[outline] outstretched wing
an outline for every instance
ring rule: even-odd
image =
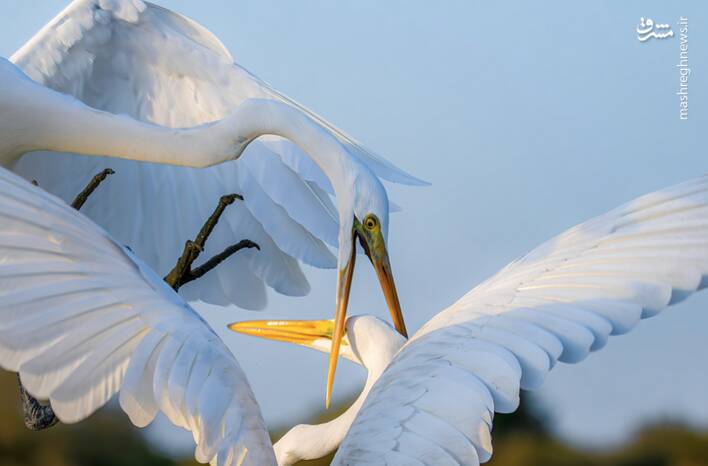
[[[492,453],[490,432],[494,412],[513,412],[519,404],[519,389],[537,389],[557,361],[573,363],[583,360],[590,352],[603,348],[609,336],[628,332],[643,318],[650,317],[708,284],[708,175],[695,180],[644,196],[567,231],[511,264],[429,321],[401,350],[373,388],[336,457],[335,464],[373,463],[378,464],[455,464],[474,465],[488,460]]]
[[[274,464],[272,448],[259,408],[246,378],[235,358],[208,325],[148,267],[115,242],[97,225],[58,199],[0,167],[0,365],[5,369],[18,372],[28,391],[38,398],[49,400],[59,419],[66,423],[77,422],[89,416],[120,391],[120,405],[136,426],[147,426],[160,409],[175,424],[191,431],[197,445],[195,456],[198,461],[221,465]]]
[[[249,251],[230,259],[207,280],[186,286],[182,292],[190,300],[198,299],[217,304],[234,303],[253,310],[265,306],[265,284],[286,295],[304,295],[310,289],[297,261],[318,267],[334,267],[336,260],[327,245],[336,247],[338,219],[330,197],[332,189],[322,171],[295,145],[279,137],[264,137],[251,144],[240,160],[203,170],[73,155],[28,154],[15,169],[28,179],[37,179],[44,188],[68,201],[93,173],[110,166],[119,174],[84,207],[86,214],[131,248],[159,273],[166,273],[186,240],[192,237],[223,194],[238,193],[245,196],[245,203],[228,209],[221,224],[207,246],[206,255],[212,255],[242,239],[250,239],[261,245],[261,252]],[[420,182],[369,151],[321,118],[282,95],[238,65],[217,38],[199,24],[172,11],[138,0],[75,0],[10,59],[36,81],[58,91],[75,96],[92,107],[171,127],[187,127],[224,118],[247,98],[278,99],[299,108],[326,126],[353,154],[383,179],[415,185]]]

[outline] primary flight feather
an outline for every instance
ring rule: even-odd
[[[238,192],[246,200],[226,213],[205,251],[211,256],[243,238],[259,244],[259,252],[247,251],[229,259],[207,280],[192,283],[181,289],[187,299],[259,309],[265,305],[265,284],[286,295],[305,295],[310,288],[298,261],[318,267],[339,269],[335,309],[338,322],[329,367],[326,404],[329,400],[335,372],[337,349],[345,321],[355,256],[355,241],[358,237],[375,269],[398,331],[407,333],[387,251],[389,201],[381,179],[410,184],[422,183],[369,151],[323,119],[283,95],[233,62],[227,50],[208,30],[188,18],[141,0],[75,0],[8,60],[0,59],[0,162],[66,200],[78,190],[80,181],[110,164],[122,177],[87,202],[85,212],[155,269],[164,274],[188,237],[194,235],[213,204],[224,194]],[[109,162],[96,156],[114,157]],[[336,258],[329,246],[338,248]]]
[[[360,184],[380,184],[379,179],[411,184],[421,183],[374,154],[329,123],[282,94],[234,62],[228,50],[210,31],[188,18],[142,0],[75,0],[9,59],[36,84],[74,98],[97,112],[80,119],[80,107],[50,95],[17,83],[17,73],[5,62],[0,83],[5,95],[0,98],[0,109],[12,118],[0,118],[0,162],[29,179],[37,179],[44,188],[68,201],[84,178],[109,165],[122,175],[85,205],[86,213],[159,272],[169,270],[172,260],[181,250],[183,238],[192,236],[220,196],[234,191],[244,195],[245,202],[226,213],[223,223],[229,227],[215,233],[206,251],[210,256],[243,237],[262,246],[258,254],[247,252],[228,261],[215,273],[218,278],[184,287],[185,298],[219,304],[235,303],[251,310],[265,307],[265,284],[287,295],[305,295],[310,288],[298,262],[333,269],[338,262],[328,246],[338,247],[341,218],[331,198],[332,194],[354,196],[314,157],[310,146],[329,136],[342,147],[325,155],[326,159],[349,158],[353,164],[334,164],[330,170],[367,172]],[[252,120],[247,132],[238,136],[228,124],[214,124],[237,113],[244,105],[252,107],[239,118]],[[322,133],[315,141],[298,134],[301,122],[316,124]],[[79,156],[74,153],[116,156],[124,160]],[[135,126],[140,122],[160,125],[165,131],[155,135],[155,126]],[[198,169],[173,166],[205,167],[226,161],[220,165]],[[200,128],[191,132],[168,128]],[[228,162],[245,152],[239,162]]]
[[[514,262],[431,319],[408,342],[386,324],[371,316],[349,318],[342,355],[366,367],[370,374],[359,398],[342,417],[319,426],[298,425],[274,445],[279,465],[290,465],[300,460],[318,458],[339,448],[332,464],[421,465],[476,465],[489,460],[492,454],[491,431],[495,412],[512,412],[518,407],[520,390],[538,389],[557,362],[576,363],[605,346],[609,336],[628,333],[642,318],[649,318],[708,285],[708,175],[644,196],[566,231]],[[332,321],[257,321],[232,324],[232,330],[272,339],[299,343],[328,352]]]
[[[121,407],[136,426],[147,426],[161,410],[174,424],[191,431],[196,444],[195,459],[217,465],[265,465],[275,463],[269,436],[253,393],[245,376],[234,356],[204,320],[160,278],[128,249],[115,241],[100,227],[59,199],[0,167],[0,364],[4,369],[19,372],[23,385],[36,398],[49,400],[57,417],[64,423],[77,422],[89,416],[118,393]]]

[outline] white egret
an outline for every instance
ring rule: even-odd
[[[204,320],[149,267],[90,220],[57,198],[0,167],[0,364],[4,369],[19,372],[23,385],[36,398],[49,400],[56,416],[64,423],[77,422],[89,416],[120,390],[120,405],[136,426],[147,426],[160,410],[176,425],[191,431],[196,444],[195,457],[199,462],[210,462],[214,465],[270,465],[275,463],[272,447],[260,410],[246,378],[234,356]]]
[[[563,233],[509,265],[430,320],[407,342],[386,324],[373,317],[350,317],[342,354],[370,370],[365,386],[356,402],[341,417],[320,426],[297,425],[275,444],[276,457],[280,466],[323,456],[340,447],[332,464],[445,465],[476,465],[490,459],[492,452],[491,431],[494,412],[513,412],[518,406],[520,389],[537,390],[557,361],[576,363],[605,345],[609,336],[629,332],[641,318],[651,317],[708,285],[708,176],[702,177],[637,199]],[[265,338],[293,342],[328,352],[334,323],[329,321],[254,321],[231,324],[232,330]]]
[[[405,327],[386,250],[389,207],[387,194],[379,178],[410,184],[422,183],[369,151],[324,120],[283,95],[235,63],[226,48],[208,30],[188,18],[140,0],[75,0],[7,61],[0,58],[0,165],[9,167],[67,201],[78,189],[79,182],[108,164],[122,175],[86,203],[85,213],[158,271],[165,272],[182,247],[181,240],[193,235],[219,196],[233,191],[244,195],[246,202],[228,211],[222,222],[229,227],[214,233],[205,253],[212,256],[237,240],[247,238],[259,244],[262,250],[230,259],[209,279],[183,288],[185,298],[220,304],[235,303],[247,308],[262,308],[265,303],[264,282],[283,294],[304,295],[310,288],[296,260],[318,267],[338,267],[337,316],[343,329],[354,260],[354,237],[358,235],[376,270],[397,328],[405,335]],[[330,388],[335,371],[337,338],[327,380]],[[336,261],[326,244],[340,249]],[[81,155],[120,157],[111,161]],[[230,161],[239,157],[248,152],[237,165]],[[336,213],[329,194],[336,196]]]

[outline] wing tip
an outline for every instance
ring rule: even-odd
[[[423,187],[431,186],[432,183],[417,177],[391,164],[386,172],[379,172],[378,176],[389,182],[408,186]]]
[[[401,171],[396,177],[383,177],[388,181],[398,184],[417,187],[427,187],[432,185],[432,183],[428,181],[418,178],[405,172]]]

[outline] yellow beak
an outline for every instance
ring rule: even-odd
[[[387,252],[385,246],[382,246],[382,251],[379,255],[380,259],[376,259],[376,255],[370,258],[376,272],[390,312],[394,326],[400,334],[407,338],[408,336],[397,292]]]
[[[356,255],[355,251],[357,234],[353,232],[351,254],[348,261],[339,271],[337,289],[335,318],[331,320],[307,321],[303,320],[283,321],[273,320],[249,321],[230,324],[229,328],[236,332],[268,339],[298,344],[330,352],[326,393],[326,408],[330,406],[332,389],[341,345],[349,345],[345,333],[345,324]],[[387,252],[382,238],[379,234],[368,243],[361,237],[363,246],[376,272],[395,327],[399,333],[407,338],[407,332]]]
[[[325,352],[329,352],[334,348],[332,342],[335,326],[334,319],[326,320],[260,320],[237,322],[228,325],[229,329],[235,332],[267,339],[297,344]],[[347,336],[343,330],[339,339],[339,343],[336,347],[338,355],[340,347],[349,348],[350,344]],[[345,351],[343,356],[361,364],[350,352]],[[329,408],[329,396],[327,399]]]
[[[229,329],[235,332],[267,339],[297,344],[317,349],[329,349],[334,327],[334,320],[257,320],[232,323],[228,325]],[[349,345],[345,335],[343,343]]]
[[[355,251],[356,246],[355,241],[357,235],[355,232],[352,236],[352,251],[348,263],[339,271],[337,291],[336,308],[329,361],[326,394],[326,408],[330,406],[332,388],[338,359],[341,340],[344,334],[348,303],[356,256]],[[366,238],[359,236],[366,253],[370,260],[376,272],[396,330],[407,338],[407,332],[386,248],[382,236],[378,235],[369,245]]]
[[[327,381],[325,406],[328,410],[331,400],[331,395],[342,338],[345,332],[345,325],[349,298],[356,256],[355,249],[354,235],[352,241],[352,251],[349,260],[345,266],[339,271],[336,298],[336,307],[330,354],[329,359]]]

